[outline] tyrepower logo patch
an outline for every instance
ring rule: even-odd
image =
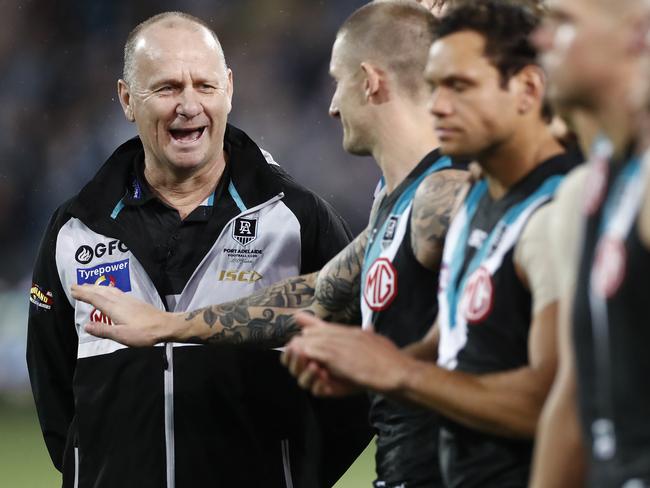
[[[111,286],[116,287],[125,292],[131,291],[129,264],[129,259],[124,260],[112,263],[105,263],[91,268],[77,269],[77,284],[94,284],[102,286]]]
[[[381,311],[386,309],[391,303],[397,295],[397,273],[391,262],[385,258],[378,258],[373,263],[369,269],[366,277],[363,296],[369,307],[374,311]]]
[[[47,310],[51,310],[53,303],[53,296],[52,292],[43,290],[40,286],[34,283],[30,290],[30,302],[38,307]]]

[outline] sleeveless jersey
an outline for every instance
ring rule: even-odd
[[[564,174],[573,166],[572,159],[564,154],[545,161],[512,187],[504,197],[495,201],[489,195],[486,180],[480,181],[473,186],[453,221],[447,234],[440,276],[438,325],[440,329],[439,365],[444,368],[478,374],[516,369],[528,364],[528,335],[532,312],[531,295],[517,276],[513,259],[515,246],[531,214],[551,199]],[[527,485],[533,442],[507,439],[474,430],[444,419],[440,435],[441,463],[446,485],[452,487],[523,487]]]
[[[583,249],[577,283],[573,314],[573,339],[577,371],[579,406],[586,451],[590,453],[590,487],[650,487],[650,424],[647,419],[650,406],[647,378],[650,371],[650,355],[647,348],[650,343],[650,311],[648,307],[648,287],[645,280],[650,274],[650,253],[639,237],[638,215],[647,191],[648,158],[628,157],[626,161],[610,162],[611,148],[607,142],[599,141],[592,156],[590,177],[583,212],[585,217]]]
[[[411,209],[417,188],[428,175],[446,169],[466,169],[466,165],[452,163],[451,159],[444,157],[436,150],[427,155],[399,186],[387,195],[384,188],[378,195],[379,205],[370,224],[371,233],[366,250],[362,275],[361,303],[364,328],[373,330],[388,337],[401,348],[422,338],[431,326],[437,313],[436,294],[438,274],[423,267],[417,260],[412,250],[410,231]],[[438,466],[437,436],[438,422],[432,412],[395,403],[380,395],[371,394],[370,420],[377,434],[376,464],[378,479],[375,483],[376,487],[432,488],[442,486]]]

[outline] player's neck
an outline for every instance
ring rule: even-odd
[[[397,111],[389,117],[382,117],[378,125],[378,142],[371,153],[382,171],[388,192],[392,192],[408,175],[424,157],[438,146],[438,142],[434,132],[430,115],[424,110],[415,111]]]
[[[546,124],[540,123],[538,127],[533,130],[525,130],[519,131],[508,141],[501,144],[477,158],[485,173],[489,192],[493,199],[497,200],[506,195],[511,188],[542,163],[552,157],[561,154],[564,150],[560,143],[554,138]]]
[[[226,157],[225,152],[224,156],[193,170],[180,172],[149,162],[145,158],[145,165],[144,176],[149,186],[156,196],[179,212],[181,219],[185,218],[207,198],[211,195],[218,183],[225,169]]]

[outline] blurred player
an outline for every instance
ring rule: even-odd
[[[595,121],[602,134],[592,151],[589,166],[571,174],[561,189],[551,214],[554,258],[561,274],[560,367],[540,423],[532,486],[539,488],[589,485],[596,487],[650,487],[650,433],[646,417],[650,407],[646,379],[650,366],[646,345],[647,295],[642,279],[650,270],[650,204],[647,186],[647,164],[642,155],[647,146],[648,60],[647,46],[650,9],[646,1],[624,0],[619,2],[578,0],[548,0],[549,18],[534,36],[550,79],[550,93],[556,103],[573,110],[580,110]]]

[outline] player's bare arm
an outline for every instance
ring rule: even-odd
[[[288,348],[290,354],[295,351],[319,362],[329,369],[330,374],[392,397],[431,408],[456,421],[472,428],[499,435],[520,438],[531,438],[534,434],[540,413],[555,373],[556,358],[555,329],[557,306],[553,282],[548,280],[549,270],[543,239],[538,239],[545,230],[545,221],[538,212],[531,219],[518,245],[515,260],[521,279],[531,290],[534,305],[529,338],[529,364],[525,367],[505,372],[477,375],[447,370],[431,363],[417,360],[401,352],[387,339],[366,331],[350,330],[334,325],[328,325],[315,318],[303,316],[297,318],[298,322],[307,325],[301,336],[293,339]]]
[[[441,260],[445,236],[454,210],[460,194],[469,186],[469,175],[466,171],[454,170],[447,170],[432,174],[422,181],[418,188],[414,199],[411,217],[411,240],[413,252],[419,263],[427,269],[438,269]]]
[[[429,175],[418,187],[414,200],[411,215],[411,242],[413,253],[420,264],[429,269],[438,269],[441,259],[445,236],[452,217],[470,184],[470,176],[467,171],[455,170],[446,170]],[[317,395],[340,396],[345,389],[338,386],[341,382],[316,363],[309,360],[295,348],[286,351],[282,358],[283,362],[303,387],[309,388]],[[410,345],[403,349],[405,353],[422,360],[436,361],[439,336],[437,328],[431,330],[423,340]]]
[[[247,297],[223,304],[210,306],[187,313],[170,313],[161,311],[113,288],[94,286],[73,286],[72,293],[75,298],[91,304],[112,318],[115,325],[107,328],[99,324],[87,324],[87,330],[94,335],[111,339],[132,346],[147,346],[166,341],[214,344],[248,344],[266,347],[276,347],[282,345],[300,330],[292,317],[296,311],[307,311],[324,319],[353,324],[359,320],[360,275],[367,241],[367,232],[365,231],[333,258],[320,272],[287,279],[258,291]]]
[[[574,486],[585,486],[585,460],[580,423],[578,416],[576,375],[572,348],[570,314],[570,298],[574,295],[570,293],[560,299],[559,312],[558,337],[559,361],[558,372],[550,393],[541,414],[537,432],[533,467],[530,488]]]

